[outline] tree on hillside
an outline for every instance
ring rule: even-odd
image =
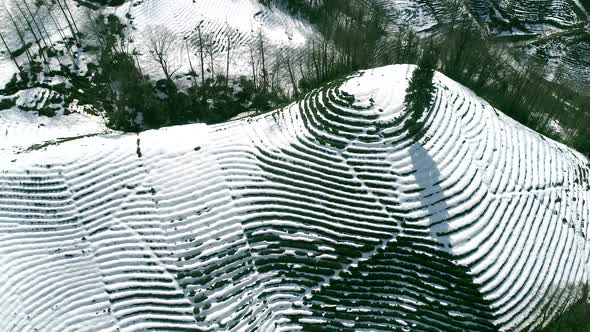
[[[230,55],[232,50],[231,41],[231,35],[229,32],[231,29],[228,23],[226,21],[226,27],[228,31],[226,37],[227,41],[227,45],[226,54],[227,54],[226,59],[226,69],[225,84],[225,88],[228,89],[229,85],[229,81],[230,61]]]
[[[203,20],[201,20],[195,29],[198,33],[198,37],[199,53],[200,58],[201,78],[201,84],[204,85],[205,83],[205,70],[204,49],[204,45],[203,38],[201,30],[201,26],[203,22]]]
[[[411,135],[417,134],[423,124],[419,122],[426,110],[429,109],[432,103],[433,95],[435,88],[432,81],[433,80],[435,64],[433,57],[427,54],[422,57],[418,66],[414,71],[408,87],[406,91],[405,104],[407,111],[410,117],[405,124]]]
[[[172,78],[177,71],[181,68],[181,64],[176,60],[179,44],[179,40],[175,34],[163,26],[157,27],[149,27],[147,30],[147,46],[150,58],[154,61],[159,64],[167,80],[172,82]]]
[[[197,54],[199,57],[201,76],[201,85],[205,85],[206,81],[205,73],[208,72],[212,81],[216,80],[215,69],[215,61],[218,51],[216,47],[215,35],[209,32],[205,32],[203,28],[205,24],[203,19],[197,25],[193,31],[196,33],[194,43],[198,47]],[[229,59],[231,49],[230,41],[228,32],[227,48],[228,46],[227,53]],[[227,66],[226,71],[229,69]]]
[[[266,66],[265,49],[264,38],[263,33],[261,27],[258,32],[259,42],[259,47],[260,57],[262,69],[262,89],[265,90],[268,88],[268,72]]]

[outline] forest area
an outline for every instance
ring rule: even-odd
[[[495,107],[521,123],[547,136],[572,146],[584,153],[590,153],[590,97],[582,95],[569,88],[559,67],[550,76],[547,64],[537,58],[528,58],[522,66],[515,65],[509,49],[485,35],[473,21],[466,17],[458,17],[440,29],[429,33],[418,33],[404,25],[392,30],[388,25],[388,12],[376,2],[287,0],[281,1],[260,1],[284,7],[293,14],[308,20],[319,32],[319,37],[309,40],[301,53],[279,52],[271,62],[265,34],[259,30],[256,44],[249,49],[250,74],[234,78],[230,73],[235,57],[242,56],[228,38],[220,50],[213,45],[213,37],[203,32],[198,21],[190,38],[174,35],[164,27],[155,27],[147,32],[148,57],[160,68],[163,79],[155,80],[144,73],[137,51],[127,37],[130,27],[117,16],[88,14],[90,33],[82,33],[64,0],[47,1],[41,0],[34,3],[23,1],[11,23],[21,42],[19,49],[10,49],[2,33],[0,39],[19,71],[0,93],[5,96],[30,87],[43,87],[56,91],[53,97],[55,104],[77,101],[81,105],[89,105],[98,113],[104,115],[109,127],[116,130],[133,131],[194,122],[219,123],[243,113],[263,113],[287,104],[330,81],[345,77],[359,70],[393,64],[418,64],[426,58],[439,71],[471,89]],[[35,7],[52,6],[50,13],[57,25],[59,14],[65,18],[71,37],[64,36],[67,45],[56,48],[42,22],[34,18]],[[76,54],[80,49],[96,54],[96,63],[89,65],[84,75],[79,75],[76,69]],[[72,82],[71,87],[65,84],[49,85],[43,81],[45,76],[62,76]],[[56,106],[50,105],[39,110],[40,115],[54,115]],[[13,107],[15,101],[9,98],[0,100],[0,108]],[[60,61],[60,70],[49,69],[51,57]],[[32,33],[35,45],[25,42],[24,34]],[[180,72],[180,63],[189,63],[189,73]],[[25,54],[27,62],[18,63],[16,59]],[[224,68],[214,64],[224,62]]]

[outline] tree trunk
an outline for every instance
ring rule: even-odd
[[[300,60],[299,64],[299,68],[301,76],[302,81],[305,82],[306,82],[306,79],[303,68],[303,65]]]
[[[288,70],[290,77],[291,83],[293,87],[293,92],[295,97],[298,97],[298,91],[296,82],[294,74],[290,61],[290,57],[287,57],[286,62]]]
[[[213,81],[215,81],[214,64],[214,58],[213,51],[214,50],[210,49],[208,51],[210,59],[211,71],[211,77]]]
[[[205,78],[204,59],[204,48],[201,31],[200,25],[202,23],[198,23],[200,24],[197,26],[199,40],[199,44],[201,71],[201,77],[202,85],[206,84],[205,83]]]
[[[72,23],[60,1],[61,0],[56,0],[57,3],[63,15],[66,20],[72,34],[72,35],[77,42],[78,42],[78,37],[75,30],[74,29],[74,25],[73,27]]]
[[[72,23],[77,33],[80,34],[80,32],[76,24],[75,20],[67,3],[67,0],[62,0],[64,1],[64,5],[66,9],[69,14],[72,21]],[[59,3],[60,0],[58,0]]]
[[[188,43],[188,39],[185,39],[185,47],[187,52],[188,62],[189,60],[189,65],[191,72],[192,82],[194,86],[195,84],[195,79],[196,73],[193,66],[191,58],[191,55]]]
[[[30,16],[32,21],[40,35],[41,39],[43,43],[47,49],[51,49],[50,48],[52,44],[50,38],[51,37],[47,34],[48,40],[49,38],[49,43],[46,42],[43,31],[41,29],[26,0],[21,1],[23,2],[27,11]],[[46,31],[44,25],[42,24],[43,27],[46,34]]]
[[[263,90],[267,91],[266,90],[268,86],[268,74],[266,68],[264,45],[262,33],[263,32],[259,31],[260,49],[262,65],[263,85]]]
[[[57,28],[61,38],[65,41],[66,37],[62,30],[62,29],[55,15],[51,9],[48,9],[48,12],[53,22]],[[78,68],[77,63],[76,65],[75,59],[70,49],[67,45],[65,45],[66,50],[75,68]],[[99,39],[99,44],[101,44],[101,48],[102,48],[102,44]],[[92,23],[90,24],[94,26]]]
[[[144,76],[143,71],[140,64],[142,63],[139,60],[139,58],[137,52],[135,52],[134,56],[134,60],[135,58],[137,68],[139,71],[141,78],[142,81],[145,81],[145,77]]]
[[[316,76],[316,80],[317,82],[321,82],[321,77],[319,65],[318,61],[316,58],[316,54],[315,41],[316,40],[312,41],[312,57],[313,63],[315,70]]]
[[[12,23],[22,44],[22,48],[23,46],[25,48],[25,52],[28,58],[30,64],[33,62],[33,58],[27,46],[25,45],[27,44],[23,34],[19,27],[17,23],[14,19],[12,15],[8,14],[7,16]],[[5,6],[5,10],[7,10]]]
[[[226,74],[225,83],[226,91],[229,87],[229,74],[230,62],[231,42],[230,35],[228,32],[227,37],[227,53],[226,70]]]
[[[30,22],[26,17],[25,13],[20,6],[19,6],[17,2],[16,5],[27,25],[32,34],[39,49],[39,53],[43,59],[45,65],[48,65],[49,63],[43,51],[43,47],[42,47],[39,39],[32,26]]]
[[[255,90],[256,89],[258,88],[257,83],[256,61],[255,58],[254,53],[254,49],[252,46],[250,49],[251,62],[252,68],[252,78]]]
[[[14,56],[13,56],[11,51],[6,41],[1,33],[0,34],[0,39],[5,47],[9,55],[9,56],[12,60],[21,74],[22,74],[22,70]]]

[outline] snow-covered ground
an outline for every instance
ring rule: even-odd
[[[30,143],[42,143],[47,137],[10,122],[8,143],[0,154],[0,331],[97,331],[182,330],[281,331],[322,327],[330,331],[345,328],[390,331],[397,328],[519,331],[540,322],[541,309],[549,302],[549,318],[579,296],[577,286],[588,281],[590,200],[590,162],[572,150],[519,125],[458,84],[439,74],[435,75],[436,95],[433,109],[424,116],[424,129],[413,137],[405,129],[404,96],[413,67],[397,65],[362,72],[341,84],[311,93],[300,102],[268,114],[215,126],[191,125],[135,134],[95,135],[25,151],[9,147],[22,145],[16,138],[30,132]],[[101,131],[99,126],[79,131],[86,133]],[[0,122],[0,134],[5,133],[6,122]]]
[[[532,2],[528,0],[475,0],[467,2],[457,2],[442,0],[425,1],[417,0],[368,0],[380,3],[392,11],[397,12],[391,17],[399,23],[406,23],[418,30],[430,29],[435,25],[458,19],[466,13],[470,13],[474,16],[483,24],[488,25],[494,34],[516,34],[523,33],[520,29],[525,28],[530,33],[540,33],[555,32],[572,27],[588,21],[589,15],[587,9],[577,0],[539,0]],[[498,22],[506,23],[498,26]]]
[[[64,109],[83,114],[84,109],[71,105],[44,103],[56,94],[46,87],[63,83],[69,88],[71,83],[61,75],[48,75],[49,71],[59,72],[64,65],[81,76],[85,74],[89,63],[96,63],[96,55],[89,49],[88,45],[97,45],[94,20],[100,15],[116,14],[126,26],[126,47],[129,52],[137,51],[135,58],[143,74],[149,75],[154,81],[164,77],[162,69],[149,55],[148,31],[166,31],[176,42],[171,49],[171,66],[177,69],[177,81],[181,87],[190,84],[187,75],[192,68],[200,76],[200,39],[205,46],[205,66],[207,77],[226,72],[228,43],[230,48],[229,76],[236,78],[241,75],[251,76],[253,58],[258,72],[262,69],[260,48],[264,49],[267,70],[270,76],[278,76],[280,82],[286,82],[283,74],[275,74],[275,65],[289,57],[291,61],[295,61],[309,38],[318,35],[308,24],[287,14],[279,7],[262,5],[258,0],[179,0],[171,1],[149,0],[130,0],[117,7],[109,7],[93,10],[79,5],[75,0],[61,0],[57,2],[47,2],[37,8],[31,0],[26,1],[43,33],[45,41],[64,54],[48,58],[50,62],[36,80],[46,85],[42,87],[21,90],[17,94],[4,97],[16,100],[16,105],[7,114],[16,114],[19,105],[34,111],[49,106],[56,110],[60,120]],[[33,56],[39,51],[28,25],[36,27],[27,15],[22,15],[21,11],[27,11],[22,0],[6,0],[0,10],[0,31],[12,52],[22,47],[21,37],[28,43],[32,43],[30,50]],[[0,47],[0,89],[4,88],[17,72],[17,68],[4,49],[4,44]],[[85,34],[81,41],[81,49],[73,45],[65,47],[67,40],[73,36],[73,29]],[[28,63],[27,54],[23,53],[14,60],[24,67]],[[93,126],[97,120],[90,116],[89,126]],[[199,40],[197,26],[202,34]],[[16,25],[22,33],[17,33]]]
[[[590,94],[590,42],[588,42],[590,34],[590,13],[579,0],[540,0],[536,1],[524,0],[475,0],[466,2],[441,0],[426,1],[414,0],[370,0],[384,5],[395,30],[405,26],[420,31],[427,31],[442,26],[449,21],[456,21],[468,16],[476,20],[481,27],[491,35],[508,44],[515,43],[512,47],[525,59],[537,55],[544,54],[539,60],[546,61],[549,73],[562,70],[562,79],[568,80],[567,85],[586,95]]]
[[[197,27],[201,25],[201,34],[213,44],[217,65],[216,72],[225,72],[227,44],[230,43],[232,63],[230,69],[232,75],[249,75],[251,71],[250,60],[251,62],[250,50],[257,52],[259,45],[259,36],[263,37],[268,58],[274,60],[274,55],[278,52],[291,53],[304,46],[308,38],[315,34],[308,23],[300,21],[276,7],[266,7],[256,0],[202,0],[198,1],[188,0],[165,1],[153,0],[129,1],[125,7],[118,9],[118,13],[129,13],[134,30],[131,36],[141,53],[147,54],[146,43],[146,31],[150,28],[166,28],[174,35],[187,40],[185,45],[189,47],[194,67],[198,66],[199,58],[197,54],[199,45]],[[144,56],[142,64],[147,66],[146,72],[157,77],[162,75],[158,66]],[[180,49],[177,62],[183,64],[183,71],[188,72],[190,68],[186,50]]]
[[[129,38],[131,42],[130,50],[135,48],[141,52],[139,59],[146,72],[155,76],[162,76],[156,64],[147,57],[146,30],[151,27],[157,30],[167,29],[181,41],[176,61],[183,64],[182,70],[188,73],[189,67],[187,51],[184,47],[189,46],[193,62],[197,64],[197,26],[201,27],[202,34],[212,42],[219,66],[225,68],[225,56],[224,51],[229,40],[232,50],[232,75],[249,74],[250,48],[258,48],[259,36],[262,35],[268,53],[269,61],[273,61],[272,54],[279,52],[288,53],[298,49],[305,45],[307,39],[317,33],[306,23],[295,18],[274,6],[266,7],[256,0],[179,0],[171,1],[149,0],[130,0],[120,7],[109,7],[95,11],[79,5],[73,0],[60,0],[66,1],[79,30],[88,35],[92,34],[89,19],[101,13],[105,15],[116,14],[123,22],[131,27]],[[12,16],[23,31],[27,43],[34,40],[32,34],[26,32],[26,22],[20,13],[19,8],[26,10],[21,0],[7,0],[0,10],[0,29],[12,50],[18,49],[22,44],[8,16]],[[48,32],[50,41],[55,43],[72,35],[67,20],[57,5],[41,7],[34,12],[40,26]],[[0,88],[16,73],[16,68],[5,53],[0,58]],[[35,9],[31,1],[29,6]],[[22,55],[18,60],[25,60]]]

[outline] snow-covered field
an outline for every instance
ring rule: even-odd
[[[300,21],[275,6],[266,7],[257,0],[179,0],[173,1],[141,0],[139,1],[128,1],[125,6],[117,9],[118,14],[122,19],[128,12],[133,30],[130,37],[142,55],[141,60],[142,66],[146,66],[145,71],[155,77],[162,76],[157,65],[147,57],[146,32],[149,28],[166,29],[182,40],[186,40],[178,50],[176,62],[182,66],[184,73],[190,70],[187,50],[182,47],[188,47],[194,67],[198,67],[199,55],[198,57],[199,40],[197,26],[201,28],[202,37],[212,44],[212,49],[215,56],[216,72],[225,72],[226,60],[226,51],[229,43],[231,50],[230,74],[234,76],[251,74],[251,52],[258,52],[261,36],[270,62],[275,62],[279,54],[293,56],[292,53],[305,46],[308,38],[316,34],[307,22]]]
[[[251,76],[253,72],[253,61],[258,76],[264,66],[260,61],[264,49],[265,66],[269,76],[274,78],[282,85],[286,84],[286,75],[278,72],[283,69],[286,58],[293,63],[298,60],[308,38],[317,37],[317,33],[305,22],[293,17],[274,5],[268,6],[262,4],[257,0],[179,0],[171,1],[149,0],[130,0],[117,7],[108,7],[94,10],[79,5],[75,0],[61,0],[57,2],[45,2],[39,8],[30,0],[26,0],[36,22],[43,32],[45,42],[63,54],[47,58],[49,62],[34,84],[42,87],[26,88],[13,95],[0,95],[0,99],[13,99],[17,101],[12,112],[23,106],[32,111],[50,108],[61,116],[68,107],[70,112],[83,113],[92,107],[74,109],[60,101],[54,104],[47,101],[54,96],[63,100],[51,87],[63,83],[70,89],[70,79],[60,74],[64,67],[81,76],[85,75],[88,64],[97,62],[97,55],[90,46],[97,46],[96,29],[96,20],[99,15],[116,15],[125,26],[125,50],[133,54],[142,74],[148,75],[155,81],[165,77],[161,67],[150,55],[148,31],[165,32],[169,38],[176,41],[170,49],[170,66],[180,87],[190,85],[192,80],[201,81],[189,74],[192,68],[200,77],[200,46],[204,45],[205,74],[207,78],[226,73],[228,45],[230,47],[229,76],[236,79],[239,75]],[[38,51],[34,36],[26,26],[34,24],[30,17],[21,13],[26,10],[23,0],[6,0],[0,9],[0,31],[12,53],[22,48],[23,41],[32,44],[30,51],[34,58]],[[4,88],[18,71],[2,43],[0,47],[0,89]],[[25,52],[14,59],[20,65],[27,69],[28,57]],[[71,40],[75,29],[83,34],[78,48]],[[38,64],[45,60],[38,56]]]
[[[384,5],[389,12],[389,20],[395,24],[394,30],[407,26],[419,31],[426,31],[442,26],[449,21],[456,21],[468,16],[476,19],[480,26],[492,36],[497,37],[510,45],[512,40],[516,44],[511,46],[523,57],[532,57],[541,55],[540,59],[548,64],[549,79],[557,71],[562,71],[562,78],[568,80],[567,85],[586,95],[590,94],[590,13],[579,0],[475,0],[464,2],[460,1],[436,0],[429,1],[417,0],[370,0]]]
[[[502,33],[516,34],[523,33],[523,28],[533,33],[543,33],[553,30],[567,29],[588,21],[588,11],[579,0],[539,0],[532,2],[528,0],[473,0],[468,2],[440,0],[426,1],[422,0],[369,0],[383,4],[387,8],[397,12],[395,19],[400,23],[406,23],[418,30],[427,29],[450,20],[456,20],[466,13],[470,13],[484,24],[489,24],[493,34]],[[497,21],[505,23],[501,26],[496,26]]]
[[[590,162],[574,151],[524,128],[497,111],[467,89],[439,74],[435,75],[437,89],[434,107],[426,116],[424,131],[411,137],[404,128],[404,95],[413,66],[393,66],[371,70],[308,95],[303,101],[272,113],[215,126],[191,125],[125,135],[115,133],[80,138],[19,153],[10,147],[0,150],[0,331],[135,331],[144,330],[221,331],[283,331],[314,328],[389,331],[399,327],[414,330],[522,330],[530,324],[540,324],[540,310],[549,302],[549,318],[580,295],[578,285],[588,282],[590,199]],[[8,141],[16,146],[20,128],[10,123]],[[31,144],[41,144],[47,139],[31,131]],[[0,135],[4,135],[6,123],[0,121]]]

